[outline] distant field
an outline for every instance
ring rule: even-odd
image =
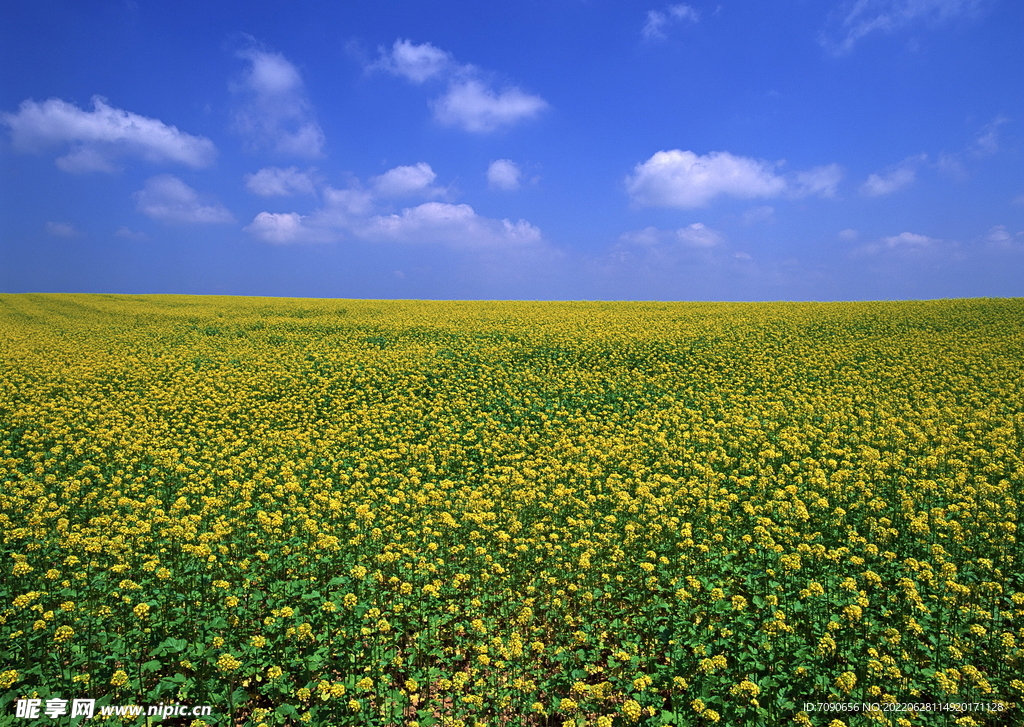
[[[1024,533],[1024,299],[814,304],[439,302],[100,295],[0,295],[0,724],[34,724],[14,716],[17,699],[40,698],[40,724],[81,724],[44,716],[48,701],[92,698],[102,705],[210,705],[210,716],[168,719],[162,724],[273,725],[711,725],[1024,725]],[[970,711],[931,711],[955,702]]]

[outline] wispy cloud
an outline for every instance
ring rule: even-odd
[[[860,189],[862,195],[870,197],[876,197],[890,194],[906,187],[913,183],[916,179],[917,168],[927,160],[927,154],[920,154],[905,159],[901,162],[878,173],[871,173]]]
[[[443,125],[454,126],[473,133],[488,133],[533,119],[550,106],[542,97],[525,92],[517,86],[508,86],[498,92],[480,69],[473,65],[457,63],[452,55],[428,43],[417,45],[408,40],[398,39],[390,50],[380,49],[378,59],[367,66],[368,70],[381,69],[404,78],[415,84],[423,84],[431,79],[446,82],[447,91],[429,102],[436,120]]]
[[[126,226],[121,226],[113,233],[118,237],[125,239],[140,241],[148,239],[148,235],[140,231],[134,231]]]
[[[961,17],[977,15],[988,0],[848,0],[839,5],[833,12],[827,27],[818,37],[823,46],[838,54],[849,52],[862,38],[875,33],[894,33],[903,29],[920,25],[933,26]]]
[[[312,111],[299,70],[281,54],[254,48],[248,48],[238,52],[238,56],[250,64],[239,81],[231,85],[232,90],[241,100],[241,105],[234,114],[234,127],[247,138],[254,149],[269,149],[285,155],[313,158],[322,156],[325,139],[324,134]]]
[[[73,224],[64,222],[56,222],[48,221],[45,225],[45,229],[48,234],[55,237],[68,238],[78,237],[80,233]]]
[[[293,166],[288,168],[272,167],[266,167],[254,173],[245,175],[245,181],[246,189],[252,193],[262,196],[292,196],[296,194],[315,194],[317,176],[315,167],[301,172],[297,167]]]
[[[990,156],[997,153],[1000,149],[999,134],[999,128],[1010,120],[1004,116],[999,115],[983,127],[981,134],[977,137],[971,146],[971,151],[974,155],[979,157]]]
[[[795,182],[792,186],[792,192],[795,197],[802,197],[814,196],[826,198],[832,198],[836,196],[838,186],[844,175],[842,167],[838,163],[816,167],[806,171],[795,173]]]
[[[216,155],[216,149],[212,141],[204,137],[190,135],[160,121],[110,106],[101,96],[93,96],[93,110],[86,111],[59,99],[51,99],[41,103],[30,100],[23,101],[17,113],[0,113],[0,122],[10,129],[13,147],[20,152],[38,152],[50,146],[71,145],[68,153],[55,159],[57,166],[66,172],[118,171],[118,159],[131,157],[154,163],[174,163],[196,168],[210,166]]]
[[[663,40],[667,38],[667,30],[671,25],[685,23],[697,23],[699,19],[699,12],[691,6],[684,4],[670,5],[662,10],[648,10],[646,17],[646,21],[641,31],[642,36],[647,40]]]
[[[854,256],[869,255],[875,255],[884,253],[913,254],[936,250],[947,241],[921,234],[906,231],[896,235],[883,237],[880,239],[862,246],[853,251]]]
[[[137,208],[141,213],[159,221],[177,223],[204,224],[231,223],[234,219],[230,211],[218,203],[202,199],[198,193],[174,175],[165,174],[149,178],[145,183],[143,189],[135,193]]]
[[[724,243],[724,237],[718,232],[699,222],[673,230],[664,230],[652,226],[640,230],[630,231],[622,234],[619,239],[621,243],[626,243],[644,248],[653,248],[657,246],[672,245],[690,248],[710,248]]]
[[[741,219],[744,224],[749,225],[774,222],[774,216],[775,208],[768,205],[761,205],[749,209],[744,212]]]

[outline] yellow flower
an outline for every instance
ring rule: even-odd
[[[75,633],[72,627],[66,625],[62,625],[57,628],[54,635],[54,641],[57,643],[63,643],[73,638]]]
[[[123,686],[128,683],[128,676],[124,670],[118,669],[114,673],[109,683],[115,686]]]
[[[149,604],[145,602],[141,602],[133,608],[133,612],[137,618],[141,619],[145,618],[148,614],[150,610]]]
[[[846,694],[851,692],[857,681],[856,674],[850,671],[846,671],[836,678],[835,682],[836,686]]]
[[[241,667],[242,663],[229,653],[224,653],[217,659],[217,666],[220,670],[225,672],[234,671]]]
[[[17,670],[11,669],[0,673],[0,689],[8,689],[16,683],[19,678],[19,674]]]

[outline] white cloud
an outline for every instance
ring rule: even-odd
[[[152,177],[146,181],[143,189],[135,193],[138,210],[151,218],[166,222],[208,224],[233,222],[234,218],[228,209],[218,204],[203,201],[195,190],[173,175],[164,174]]]
[[[816,196],[827,198],[835,197],[838,185],[843,177],[843,171],[839,164],[831,164],[813,168],[809,170],[796,173],[793,194],[798,197]]]
[[[950,250],[956,247],[955,243],[952,244],[937,238],[910,232],[904,232],[897,235],[884,237],[877,241],[858,247],[850,253],[855,257],[866,255],[891,254],[909,254],[913,255],[927,252],[929,253],[942,252],[943,249]]]
[[[496,219],[480,216],[469,205],[430,201],[394,212],[388,205],[390,199],[412,196],[435,196],[447,191],[434,185],[436,175],[428,164],[422,162],[414,166],[400,166],[372,179],[365,190],[357,181],[349,188],[339,189],[328,186],[322,188],[323,206],[310,214],[261,212],[244,229],[259,240],[270,243],[332,242],[349,239],[386,243],[427,244],[486,250],[537,249],[543,245],[540,230],[525,220]]]
[[[499,159],[491,163],[488,168],[486,174],[488,182],[490,188],[508,191],[513,191],[519,188],[521,184],[521,169],[516,163],[508,159]]]
[[[998,135],[999,127],[1009,121],[1005,116],[998,116],[991,122],[985,125],[983,131],[975,141],[972,146],[972,150],[975,156],[989,156],[996,153],[999,149],[999,140]]]
[[[689,246],[698,247],[712,247],[719,244],[724,240],[721,234],[707,227],[701,223],[694,223],[686,227],[680,228],[675,233],[677,239],[682,243]]]
[[[295,194],[314,194],[317,181],[315,174],[316,170],[312,168],[304,172],[300,171],[297,167],[293,166],[288,168],[272,167],[266,167],[254,173],[245,175],[245,184],[248,191],[261,196],[291,196]]]
[[[911,157],[881,173],[870,174],[868,178],[861,187],[861,194],[872,197],[888,195],[909,185],[916,180],[916,167],[928,158],[923,154]]]
[[[715,196],[726,195],[744,199],[777,196],[786,190],[786,181],[774,172],[772,165],[750,158],[735,156],[727,152],[712,152],[705,156],[699,156],[692,152],[675,149],[656,153],[646,161],[636,166],[633,175],[626,179],[627,190],[636,205],[647,206],[689,208],[706,206]]]
[[[678,22],[688,22],[695,23],[699,21],[699,12],[691,6],[683,4],[669,6],[663,10],[649,10],[647,14],[647,20],[640,33],[648,40],[658,40],[667,38],[666,28],[671,24]]]
[[[723,235],[699,222],[673,230],[662,230],[652,226],[640,230],[630,231],[622,234],[619,238],[621,242],[651,250],[666,243],[679,245],[690,248],[711,248],[724,242]]]
[[[382,69],[420,85],[432,79],[447,81],[447,92],[430,102],[435,120],[444,125],[453,126],[475,133],[486,133],[532,119],[549,106],[539,95],[530,94],[515,86],[511,86],[500,92],[495,91],[480,69],[470,64],[458,64],[451,54],[428,43],[417,45],[408,40],[398,39],[389,53],[381,48],[379,60],[367,66],[367,70]]]
[[[68,223],[47,221],[45,225],[45,229],[47,233],[55,237],[70,238],[78,236],[80,233],[72,224]]]
[[[93,111],[86,111],[59,99],[51,99],[41,103],[29,100],[22,102],[17,113],[0,113],[0,123],[10,127],[14,149],[23,152],[37,152],[49,146],[71,144],[70,152],[56,160],[58,167],[67,172],[117,171],[116,160],[121,157],[133,157],[156,163],[171,162],[195,168],[210,166],[217,152],[213,142],[204,137],[190,135],[160,121],[109,106],[102,97],[93,96]]]
[[[126,226],[121,226],[116,230],[114,234],[119,237],[132,240],[143,240],[148,239],[148,235],[140,231],[134,231]]]
[[[433,103],[435,118],[444,125],[457,126],[469,132],[485,133],[534,118],[549,105],[539,96],[528,94],[515,86],[497,94],[477,79],[452,84],[446,94]]]
[[[838,234],[839,238],[846,241],[852,241],[857,239],[859,235],[858,231],[856,229],[848,228],[841,230]]]
[[[834,13],[829,29],[822,33],[819,39],[824,46],[837,53],[849,52],[857,42],[864,37],[877,32],[892,33],[916,24],[936,25],[958,17],[976,14],[984,4],[986,0],[847,0]]]
[[[402,166],[396,167],[370,180],[374,191],[378,196],[392,198],[415,196],[434,197],[445,194],[446,190],[432,186],[437,176],[428,163],[420,162],[414,166]]]
[[[321,156],[325,140],[323,132],[315,118],[305,92],[303,81],[297,68],[280,54],[250,48],[239,52],[237,56],[251,62],[240,83],[233,84],[232,89],[244,98],[243,104],[234,117],[235,128],[249,138],[254,147],[271,149],[282,154],[312,158]]]
[[[761,205],[746,210],[742,216],[742,222],[748,225],[760,223],[767,223],[774,222],[774,207],[766,205]]]
[[[399,214],[381,215],[371,218],[359,232],[359,236],[367,239],[411,243],[438,243],[460,247],[522,246],[539,242],[541,238],[539,229],[522,219],[514,223],[507,219],[497,220],[481,217],[469,205],[428,202],[412,208],[405,209]]]
[[[450,53],[445,52],[429,43],[417,45],[408,40],[396,39],[390,54],[381,48],[379,60],[370,68],[380,68],[405,78],[414,83],[420,84],[432,78],[436,78],[448,73],[465,70],[456,64]]]
[[[890,248],[922,248],[933,244],[939,240],[923,235],[907,232],[903,232],[898,235],[882,238],[885,245]]]
[[[1007,232],[1005,225],[996,225],[990,229],[986,237],[986,239],[992,242],[1003,242],[1011,239],[1012,236]]]
[[[296,213],[278,213],[260,212],[254,219],[252,223],[243,229],[261,241],[276,244],[283,244],[307,241],[311,241],[313,231],[303,225],[304,217]]]

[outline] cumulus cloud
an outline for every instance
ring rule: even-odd
[[[132,157],[155,163],[176,163],[195,168],[209,167],[216,155],[214,143],[205,137],[190,135],[160,121],[110,106],[101,96],[93,96],[91,112],[59,99],[51,99],[41,103],[30,100],[23,101],[17,113],[0,113],[0,122],[10,129],[14,149],[20,152],[39,152],[50,146],[70,145],[70,151],[56,160],[58,167],[67,172],[118,171],[117,160],[122,157]]]
[[[457,63],[452,55],[428,43],[417,45],[408,40],[398,39],[390,51],[381,49],[379,60],[368,65],[368,70],[381,69],[404,78],[418,85],[434,79],[448,83],[446,92],[430,102],[435,120],[444,125],[454,126],[473,133],[487,133],[533,119],[549,106],[539,95],[530,94],[515,86],[510,86],[499,92],[494,89],[481,70],[473,65]]]
[[[926,160],[926,155],[922,155],[911,157],[898,164],[880,173],[872,173],[860,188],[861,194],[871,197],[888,195],[901,189],[913,183],[916,178],[916,170],[918,165]]]
[[[257,214],[253,221],[243,229],[262,241],[277,244],[282,244],[306,241],[311,241],[315,236],[315,231],[304,225],[304,217],[296,213],[272,213],[263,211]]]
[[[395,211],[388,203],[394,199],[412,196],[435,196],[447,191],[434,185],[436,175],[428,164],[422,162],[413,166],[400,166],[371,179],[366,189],[357,182],[342,190],[325,185],[322,190],[323,205],[311,214],[261,212],[244,229],[260,241],[276,244],[337,241],[351,239],[383,243],[428,244],[484,250],[537,249],[543,244],[540,229],[524,220],[495,219],[481,216],[469,205],[430,201]]]
[[[905,28],[919,25],[934,26],[958,18],[978,14],[986,0],[846,0],[832,15],[828,28],[818,37],[822,45],[836,53],[848,53],[863,37],[876,33],[893,33]]]
[[[66,238],[76,237],[80,234],[73,224],[61,222],[56,222],[48,221],[45,225],[46,232],[52,236]]]
[[[762,161],[733,155],[727,152],[713,152],[701,157],[693,152],[675,149],[656,153],[646,161],[636,165],[633,174],[626,179],[626,187],[635,205],[642,206],[687,208],[706,206],[714,197],[724,195],[745,199],[777,196],[787,189],[786,181],[775,173],[773,165]]]
[[[205,224],[228,223],[235,221],[232,214],[224,207],[214,202],[204,201],[197,192],[174,175],[165,174],[152,177],[146,180],[143,189],[135,193],[138,210],[151,218],[165,222]]]
[[[435,118],[444,125],[456,126],[471,132],[486,133],[534,118],[549,105],[539,96],[528,94],[516,87],[509,88],[499,93],[495,92],[480,81],[475,79],[452,84],[446,94],[433,103]]]
[[[281,54],[251,48],[239,51],[238,56],[250,63],[239,83],[232,84],[232,89],[243,101],[234,116],[234,127],[248,138],[254,148],[268,148],[282,154],[313,158],[321,156],[325,140],[324,134],[313,113],[298,69]]]
[[[648,10],[646,20],[641,32],[642,36],[648,40],[664,40],[667,36],[667,30],[670,25],[677,23],[695,23],[699,21],[699,12],[691,6],[684,4],[678,4],[667,7],[663,10]]]
[[[445,194],[445,189],[433,186],[434,181],[437,176],[428,163],[420,162],[413,166],[402,166],[396,167],[370,180],[375,193],[381,197],[396,198],[414,196],[435,197]]]
[[[295,167],[283,168],[271,166],[261,169],[255,173],[245,175],[245,181],[246,189],[252,193],[262,196],[292,196],[296,194],[314,194],[316,186],[316,170],[312,168],[304,172]]]
[[[491,163],[486,172],[489,188],[507,191],[513,191],[519,188],[521,184],[521,169],[516,163],[508,159],[500,159]]]
[[[429,79],[439,77],[445,74],[463,72],[469,69],[457,65],[450,54],[428,43],[417,45],[408,40],[397,39],[390,52],[381,50],[379,59],[370,68],[380,68],[418,84],[423,83]]]

